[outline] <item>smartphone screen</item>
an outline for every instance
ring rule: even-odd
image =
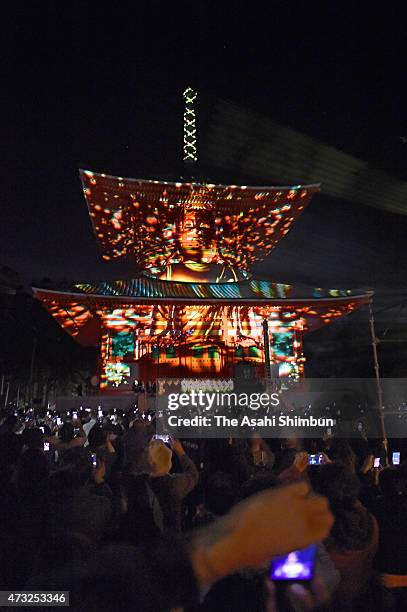
[[[73,419],[77,419],[78,418],[78,414],[75,410],[72,414]]]
[[[98,411],[98,418],[103,418],[103,412],[100,408]]]
[[[303,549],[294,551],[286,555],[277,557],[274,558],[271,564],[269,576],[273,580],[281,581],[288,580],[312,580],[314,573],[314,569],[316,553],[316,544],[313,544]]]
[[[160,440],[167,444],[170,440],[170,436],[168,435],[155,435],[154,434],[153,439]]]
[[[43,448],[44,452],[46,452],[50,450],[50,443],[46,441],[44,441],[43,444]]]
[[[92,453],[91,456],[92,460],[92,464],[95,469],[97,466],[97,457],[96,453]]]
[[[378,468],[380,465],[380,457],[376,457],[374,460],[374,468]]]
[[[393,452],[392,455],[392,464],[395,465],[399,465],[400,463],[400,452]]]
[[[309,465],[320,465],[322,462],[323,458],[321,454],[312,454],[310,455],[309,456],[309,462],[308,460]]]
[[[44,427],[41,426],[39,429],[41,430],[44,435],[45,431]]]
[[[58,417],[56,420],[57,426],[61,426],[63,422],[61,418]]]

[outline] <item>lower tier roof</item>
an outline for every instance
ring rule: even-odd
[[[272,312],[286,320],[300,319],[305,323],[301,326],[304,332],[311,331],[349,313],[371,301],[373,293],[369,291],[332,290],[314,289],[308,287],[279,284],[264,280],[251,280],[234,283],[187,283],[164,281],[142,276],[137,278],[125,281],[104,282],[96,284],[77,284],[66,290],[33,288],[33,292],[65,330],[83,344],[96,346],[100,341],[101,328],[103,319],[115,310],[122,310],[124,319],[135,317],[146,322],[154,316],[155,309],[161,309],[161,317],[174,317],[173,308],[197,307],[204,321],[210,311],[219,308],[233,309],[237,308],[245,310],[251,306],[260,317],[268,317]]]
[[[363,298],[370,299],[372,291],[360,290],[311,288],[303,285],[292,285],[277,283],[268,280],[252,279],[238,282],[216,283],[175,282],[158,279],[144,275],[128,280],[107,281],[96,283],[79,283],[63,289],[51,289],[33,288],[34,295],[41,299],[53,295],[59,299],[71,299],[75,298],[97,300],[107,304],[112,301],[123,302],[151,303],[156,302],[164,303],[177,301],[185,303],[219,303],[223,302],[240,304],[253,303],[278,303],[312,301]]]

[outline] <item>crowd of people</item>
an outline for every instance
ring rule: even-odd
[[[41,411],[4,415],[0,427],[0,590],[70,591],[70,608],[81,610],[183,610],[187,611],[234,610],[278,612],[283,610],[368,611],[394,611],[407,609],[407,461],[391,466],[389,448],[376,440],[327,438],[323,440],[273,439],[238,439],[178,440],[155,435],[154,415],[131,413],[126,415],[104,414],[94,410],[62,415]],[[272,558],[298,550],[316,542],[317,550],[313,579],[307,582],[280,582],[269,579]]]

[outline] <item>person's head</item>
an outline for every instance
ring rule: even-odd
[[[103,425],[103,429],[105,433],[106,432],[108,440],[112,441],[114,440],[123,433],[122,430],[121,426],[119,424],[115,424],[111,422],[107,422],[107,423]]]
[[[49,473],[49,463],[47,458],[42,450],[35,448],[28,448],[20,457],[17,465],[16,480],[17,490],[22,494],[27,494],[38,490],[48,477]]]
[[[278,453],[277,454],[275,459],[274,468],[275,472],[278,474],[287,469],[291,467],[294,463],[295,458],[297,454],[297,450],[294,448],[285,448]]]
[[[112,431],[110,432],[116,436],[116,438],[117,438],[122,436],[124,432],[124,428],[123,423],[118,423],[113,425],[110,431]]]
[[[41,406],[36,409],[36,414],[37,418],[41,419],[45,419],[47,416],[47,408],[42,406]]]
[[[406,487],[403,479],[398,468],[391,466],[386,468],[379,473],[379,483],[380,489],[383,495],[390,501],[395,501],[406,493]]]
[[[78,531],[75,532],[62,525],[58,527],[56,526],[49,530],[45,529],[31,570],[32,576],[39,576],[45,573],[49,575],[62,570],[70,563],[77,567],[86,567],[90,556],[94,554],[95,548],[90,539]]]
[[[151,440],[147,449],[148,471],[150,475],[155,477],[167,475],[170,471],[172,466],[172,450],[165,445],[161,440]]]
[[[334,542],[336,547],[346,550],[361,550],[367,545],[373,535],[373,519],[363,506],[357,503],[360,487],[360,482],[352,468],[341,463],[331,463],[320,466],[315,466],[308,471],[311,483],[315,491],[327,497],[333,514],[335,518],[335,522],[332,528],[330,539]]]
[[[50,426],[46,423],[41,423],[41,428],[45,429],[44,430],[44,435],[47,436],[51,436],[52,434],[52,432]]]
[[[273,487],[278,486],[279,482],[274,472],[266,471],[268,472],[262,472],[250,478],[241,486],[239,490],[238,497],[241,500],[246,499],[262,491],[267,490]]]
[[[127,473],[140,474],[149,472],[148,445],[144,445],[141,447],[134,447],[130,448],[126,447],[126,455],[124,465],[124,471]]]
[[[224,472],[218,471],[213,474],[209,477],[205,487],[204,496],[206,509],[213,514],[219,516],[226,514],[230,509],[236,500],[236,494],[232,479],[230,475]]]
[[[98,416],[98,409],[93,407],[90,411],[90,415],[91,419],[97,420]]]
[[[19,421],[17,416],[13,414],[8,416],[7,417],[4,421],[1,426],[1,430],[2,432],[6,432],[13,433],[17,431],[19,425]]]
[[[331,442],[329,451],[329,455],[332,461],[341,463],[347,466],[350,470],[355,470],[357,458],[348,441],[347,440],[334,438]]]
[[[140,433],[144,432],[147,426],[148,422],[149,421],[146,421],[141,418],[136,418],[133,422],[131,426],[132,430],[135,432]]]
[[[74,448],[66,450],[61,456],[58,462],[57,470],[52,477],[52,488],[58,491],[78,490],[91,481],[93,466],[90,452],[86,449],[82,448]]]
[[[301,446],[298,438],[294,436],[293,436],[283,440],[283,445],[282,445],[284,449],[292,449],[299,450]]]
[[[0,447],[0,472],[7,471],[11,469],[16,463],[19,457],[21,450],[23,444],[22,435],[17,435],[8,431],[7,433],[2,434],[1,438]]]
[[[253,454],[262,450],[262,442],[260,437],[258,436],[254,436],[249,440],[250,452]]]
[[[49,568],[42,569],[43,573],[37,572],[29,582],[37,591],[43,583],[49,591],[56,586],[61,590],[64,585],[69,585],[71,597],[77,610],[109,612],[118,608],[118,601],[120,601],[120,608],[124,610],[137,610],[152,611],[150,589],[140,589],[140,574],[152,579],[148,569],[142,566],[140,560],[140,552],[136,547],[120,543],[114,543],[99,548],[92,555],[92,549],[75,536],[70,542],[68,533],[65,542],[61,541],[61,551],[68,550],[67,558],[69,563],[63,564],[63,557],[58,547],[54,552],[59,558],[55,564],[57,570]],[[60,536],[54,546],[59,544]],[[166,599],[164,593],[160,600]]]
[[[88,439],[89,447],[93,450],[100,448],[105,446],[107,441],[107,431],[99,425],[94,425],[90,431],[89,430]]]
[[[32,427],[34,428],[29,428],[24,430],[22,434],[23,443],[27,447],[33,449],[43,449],[43,444],[42,439],[43,435],[42,430],[36,427]]]
[[[68,443],[73,440],[75,436],[74,427],[72,423],[70,422],[65,422],[61,427],[59,431],[59,437],[63,443]]]
[[[360,489],[360,483],[358,478],[354,473],[347,465],[340,463],[330,463],[319,466],[311,466],[308,472],[311,483],[315,491],[327,497],[331,504],[352,504],[357,500]]]

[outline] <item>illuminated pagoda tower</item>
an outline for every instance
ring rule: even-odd
[[[265,258],[287,232],[319,189],[318,185],[287,187],[257,187],[127,179],[81,170],[80,174],[91,220],[105,260],[131,257],[138,272],[131,280],[96,283],[78,283],[68,291],[33,288],[34,292],[65,330],[82,344],[100,346],[99,375],[101,389],[119,392],[130,391],[134,380],[150,381],[160,377],[234,377],[238,363],[251,363],[259,376],[302,376],[304,369],[302,335],[352,311],[371,299],[371,295],[361,292],[302,288],[253,278],[250,272],[250,265]],[[184,92],[184,162],[193,164],[197,161],[196,92],[189,86]]]
[[[302,376],[304,367],[302,335],[351,312],[372,298],[368,293],[336,290],[306,289],[254,278],[250,274],[251,265],[267,256],[288,231],[318,190],[318,185],[287,187],[258,187],[152,181],[122,178],[81,170],[80,175],[94,230],[105,260],[131,256],[139,272],[132,279],[97,283],[78,283],[69,291],[34,288],[34,293],[67,332],[83,344],[100,346],[99,374],[101,390],[130,391],[134,379],[148,381],[159,377],[232,377],[239,362],[252,362],[260,377],[268,373],[268,353],[273,376]],[[263,334],[264,320],[269,333]]]

